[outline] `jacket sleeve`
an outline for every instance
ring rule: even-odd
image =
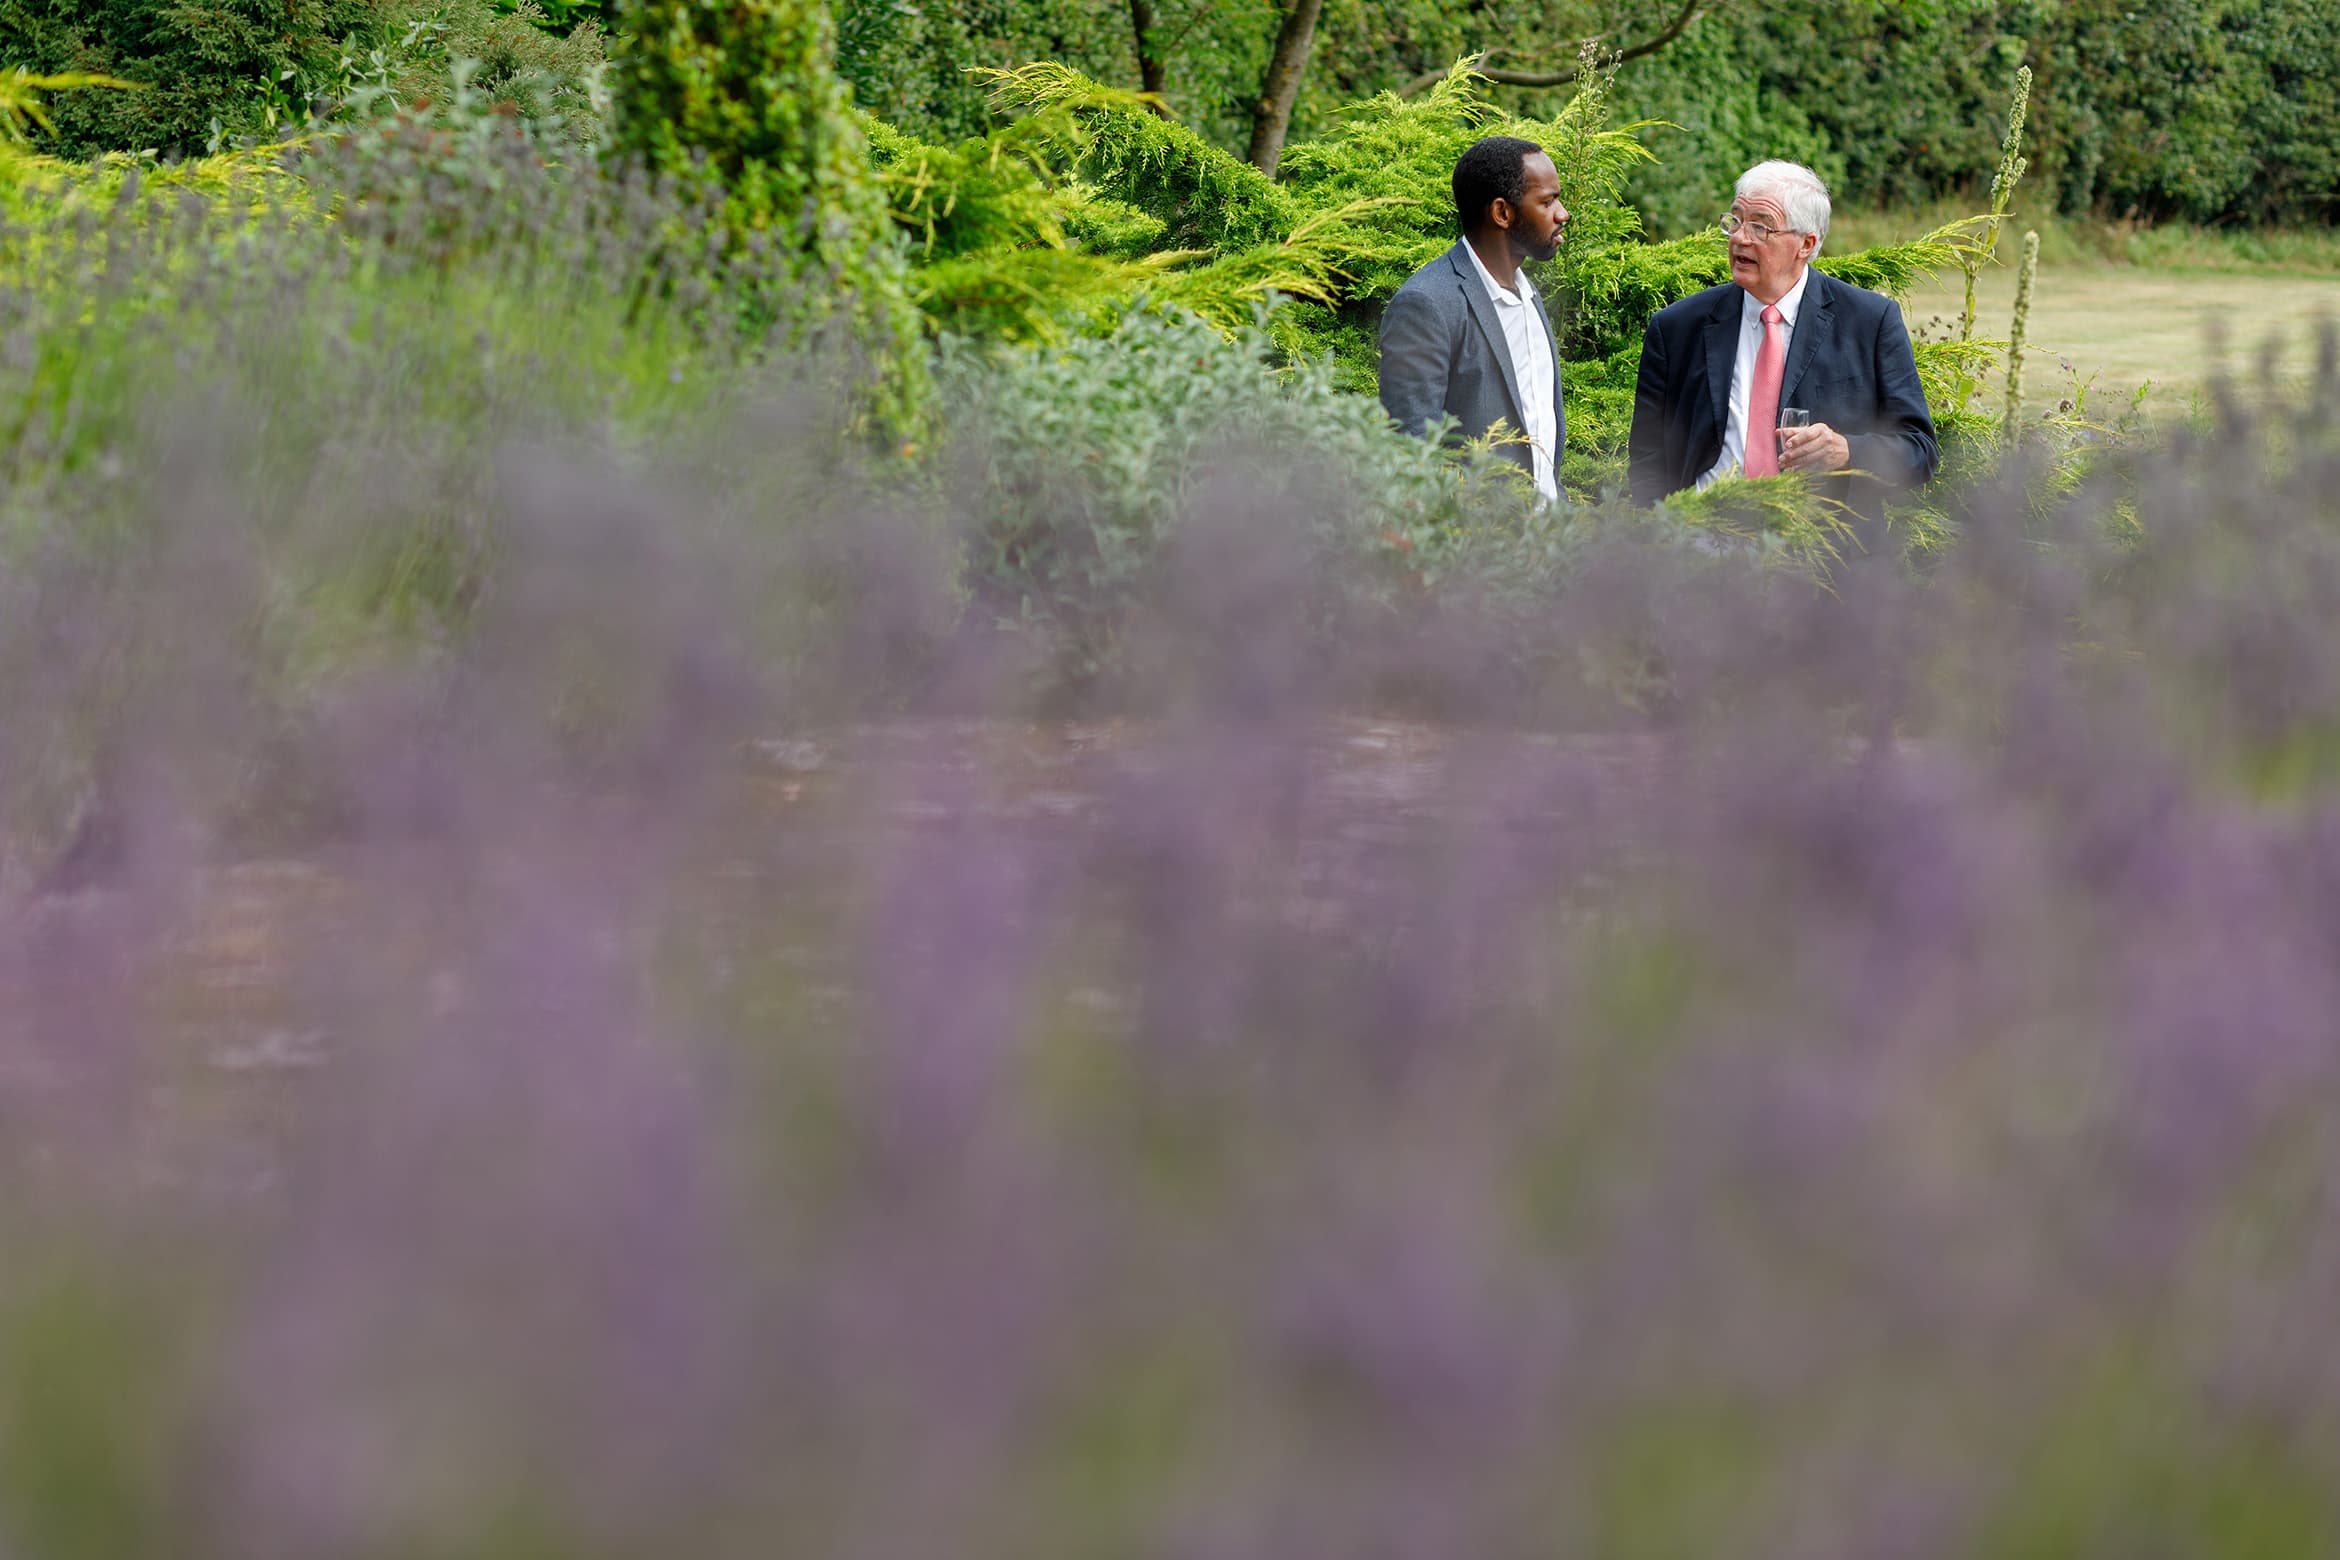
[[[1886,304],[1876,336],[1874,370],[1878,392],[1876,432],[1847,436],[1849,464],[1896,488],[1914,488],[1930,480],[1939,465],[1939,449],[1926,398],[1915,366],[1913,349],[1898,306]]]
[[[1420,291],[1402,290],[1390,299],[1382,314],[1379,338],[1379,400],[1403,433],[1424,438],[1430,425],[1444,415],[1453,346],[1450,332],[1443,326],[1429,297]]]
[[[1647,326],[1639,365],[1629,437],[1629,473],[1632,498],[1637,505],[1655,504],[1673,488],[1666,463],[1667,379],[1667,356],[1655,316]]]

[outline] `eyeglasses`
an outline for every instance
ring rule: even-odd
[[[1779,233],[1800,231],[1784,228],[1778,228],[1757,220],[1745,219],[1735,214],[1726,214],[1719,219],[1719,229],[1726,237],[1736,235],[1743,227],[1755,243],[1764,243]]]

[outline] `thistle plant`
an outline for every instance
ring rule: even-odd
[[[2033,72],[2028,65],[2018,68],[1998,165],[1991,182],[1989,205],[1980,226],[1980,236],[1974,247],[1961,249],[1957,259],[1964,276],[1964,306],[1960,324],[1960,340],[1971,340],[1976,316],[1976,287],[1980,266],[1994,257],[1997,238],[2016,188],[2028,167],[2028,160],[2020,154]]]
[[[2020,437],[2023,391],[2023,378],[2029,312],[2039,256],[2039,234],[2033,230],[2025,232],[2020,267],[2017,278],[2006,358],[2005,405],[2003,415],[2003,438],[2012,444]]]

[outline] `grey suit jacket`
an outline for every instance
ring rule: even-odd
[[[1521,406],[1518,377],[1496,309],[1464,243],[1460,243],[1415,273],[1384,306],[1379,333],[1379,396],[1383,406],[1404,432],[1421,438],[1440,413],[1453,416],[1464,439],[1483,435],[1500,420],[1523,432],[1527,425]],[[1553,352],[1554,471],[1556,480],[1566,436],[1556,336],[1539,292],[1533,300]],[[1532,452],[1524,443],[1502,446],[1501,454],[1532,470]]]

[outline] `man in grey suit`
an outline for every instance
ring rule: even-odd
[[[1414,274],[1386,304],[1380,325],[1379,382],[1381,403],[1402,430],[1420,438],[1441,414],[1454,418],[1460,438],[1477,438],[1501,422],[1527,441],[1499,444],[1500,453],[1526,467],[1541,498],[1556,501],[1565,429],[1556,338],[1540,297],[1520,267],[1524,259],[1551,260],[1568,216],[1551,159],[1534,142],[1501,136],[1482,139],[1462,154],[1452,179],[1462,240]]]

